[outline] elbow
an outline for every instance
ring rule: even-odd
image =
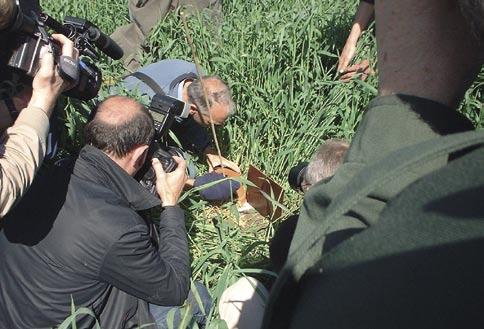
[[[187,276],[177,277],[170,281],[160,285],[155,295],[146,298],[142,298],[149,302],[157,305],[166,306],[179,306],[183,305],[187,298],[190,290],[190,277],[188,274]]]
[[[174,292],[173,297],[173,306],[179,306],[183,305],[183,304],[187,298],[190,290],[190,281],[189,277],[184,278],[180,278],[180,279]]]

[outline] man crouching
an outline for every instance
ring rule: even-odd
[[[39,328],[57,326],[71,314],[71,302],[77,307],[88,307],[95,315],[77,315],[78,328],[91,328],[97,319],[102,328],[127,328],[155,322],[149,311],[152,305],[180,305],[186,300],[190,287],[189,255],[183,211],[176,205],[186,179],[185,162],[180,158],[175,158],[178,168],[170,173],[165,173],[159,161],[153,159],[153,166],[156,173],[156,186],[160,199],[156,198],[143,188],[133,177],[146,161],[148,147],[154,135],[153,121],[147,110],[139,103],[126,97],[112,96],[99,105],[93,120],[87,124],[85,132],[87,144],[70,168],[55,166],[37,178],[24,199],[5,219],[0,239],[0,328]],[[150,226],[137,212],[159,205],[163,207],[160,220],[158,242],[153,239]]]

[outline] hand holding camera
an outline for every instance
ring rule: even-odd
[[[185,185],[187,179],[186,168],[186,162],[181,157],[173,156],[173,158],[177,164],[177,168],[173,171],[169,173],[165,172],[161,163],[157,158],[152,158],[152,165],[156,175],[156,190],[161,200],[161,203],[163,207],[176,205]]]
[[[53,62],[57,65],[58,73],[63,79],[72,83],[64,95],[81,100],[89,100],[96,97],[102,82],[102,73],[93,62],[99,58],[96,48],[113,59],[120,59],[123,55],[121,48],[92,23],[85,19],[70,16],[66,16],[61,23],[45,13],[32,11],[25,14],[14,0],[7,0],[6,4],[13,10],[8,11],[9,16],[0,21],[0,38],[6,45],[6,50],[0,56],[0,67],[5,74],[0,80],[18,81],[25,85],[30,85],[31,80],[40,68],[41,49],[47,46],[53,54]],[[70,39],[73,47],[65,42],[66,38]],[[50,35],[51,30],[58,34]],[[77,49],[74,55],[73,49]],[[11,90],[6,90],[11,94]]]
[[[41,62],[39,70],[35,76],[32,83],[32,96],[28,106],[40,108],[45,112],[47,116],[50,116],[54,107],[56,100],[61,93],[70,87],[69,83],[62,78],[55,66],[53,53],[45,47],[41,56]],[[62,55],[77,61],[77,52],[72,41],[63,35],[59,34],[53,34],[52,38],[58,42],[61,47]]]

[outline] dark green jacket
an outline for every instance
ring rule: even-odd
[[[369,104],[368,109],[359,126],[349,149],[343,165],[329,182],[317,185],[310,189],[305,197],[298,224],[290,250],[291,254],[305,238],[316,226],[324,225],[325,211],[329,204],[351,180],[351,178],[364,168],[380,161],[393,151],[444,135],[473,129],[472,123],[461,114],[443,105],[427,100],[415,97],[403,95],[378,97]],[[355,205],[348,214],[338,221],[338,225],[329,229],[329,245],[325,250],[336,244],[352,232],[363,229],[377,222],[379,216],[387,201],[391,199],[405,187],[418,178],[433,170],[447,164],[447,156],[445,156],[405,176],[398,176],[389,184],[380,187],[361,202]],[[348,234],[341,233],[348,230]]]
[[[351,286],[352,274],[339,283],[340,291],[323,286],[333,269],[325,260],[326,255],[338,252],[342,246],[369,232],[368,227],[379,227],[382,212],[389,202],[412,183],[429,173],[446,165],[448,158],[445,152],[406,171],[397,171],[382,183],[372,187],[365,196],[357,199],[340,215],[328,221],[328,214],[333,215],[340,205],[353,196],[356,177],[360,187],[370,186],[379,175],[364,175],[372,169],[388,162],[388,158],[400,159],[404,162],[405,157],[395,157],[404,149],[409,148],[414,150],[420,143],[441,138],[440,136],[473,129],[469,121],[455,111],[434,102],[410,96],[397,95],[377,98],[369,104],[368,110],[359,127],[343,165],[328,183],[316,185],[306,195],[286,267],[277,281],[268,304],[264,321],[264,328],[309,328],[313,327],[344,328],[356,328],[359,324],[357,314],[348,308],[348,312],[338,306],[351,305],[351,291],[360,296],[367,296],[360,280],[360,285]],[[386,324],[379,327],[393,328],[397,326],[388,322],[378,322],[378,312],[370,307],[367,311],[371,318],[376,318],[372,325],[362,320],[360,328],[374,328],[374,324]],[[335,309],[326,307],[333,299],[344,318],[348,319],[345,326],[337,316],[335,322],[324,326],[325,320],[336,314]],[[358,264],[361,245],[347,248],[352,252],[351,261]],[[379,240],[382,249],[386,245],[385,240],[391,240],[391,235]],[[310,239],[318,231],[322,233],[319,239]],[[383,298],[382,302],[393,305],[391,300]],[[409,313],[415,315],[423,310],[419,309]],[[358,306],[365,310],[365,303],[361,304],[363,298]],[[412,290],[410,286],[404,285],[400,288]],[[460,154],[451,154],[452,159]],[[353,288],[345,291],[345,286]],[[394,166],[398,167],[399,162],[395,162]],[[399,280],[394,281],[398,284],[403,282]],[[402,298],[397,294],[392,297]],[[314,282],[314,274],[318,278]],[[348,303],[341,303],[342,299]]]

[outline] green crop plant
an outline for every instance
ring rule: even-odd
[[[215,17],[209,13],[189,16],[188,25],[200,63],[206,73],[219,75],[230,84],[238,112],[217,132],[224,153],[240,165],[243,172],[247,171],[249,164],[253,164],[284,186],[286,197],[284,203],[286,210],[282,220],[301,206],[301,196],[290,189],[286,179],[289,168],[301,161],[309,159],[314,150],[327,138],[342,138],[350,141],[367,104],[376,94],[378,72],[363,82],[356,80],[346,83],[338,81],[336,65],[358,1],[274,0],[243,1],[223,0],[223,14]],[[186,195],[182,205],[186,211],[194,280],[200,280],[208,286],[216,303],[224,289],[242,275],[254,275],[264,280],[269,280],[275,275],[267,270],[268,242],[279,221],[242,229],[237,223],[239,218],[235,205],[230,203],[218,208],[212,207],[192,193]],[[129,21],[126,1],[112,0],[42,0],[43,9],[59,20],[67,14],[87,18],[108,34]],[[193,59],[178,11],[171,13],[154,28],[146,43],[142,63],[146,64],[169,58]],[[93,102],[81,103],[71,100],[65,102],[63,118],[65,125],[61,146],[64,153],[76,153],[82,144],[82,129]],[[484,71],[466,94],[461,110],[478,127],[483,127]],[[109,88],[127,74],[119,61],[112,61],[102,57],[98,63],[103,72],[104,82],[99,98],[109,95]],[[360,39],[355,62],[368,57],[376,72],[376,49],[372,25]],[[207,311],[209,318],[208,328],[223,328],[215,308]]]

